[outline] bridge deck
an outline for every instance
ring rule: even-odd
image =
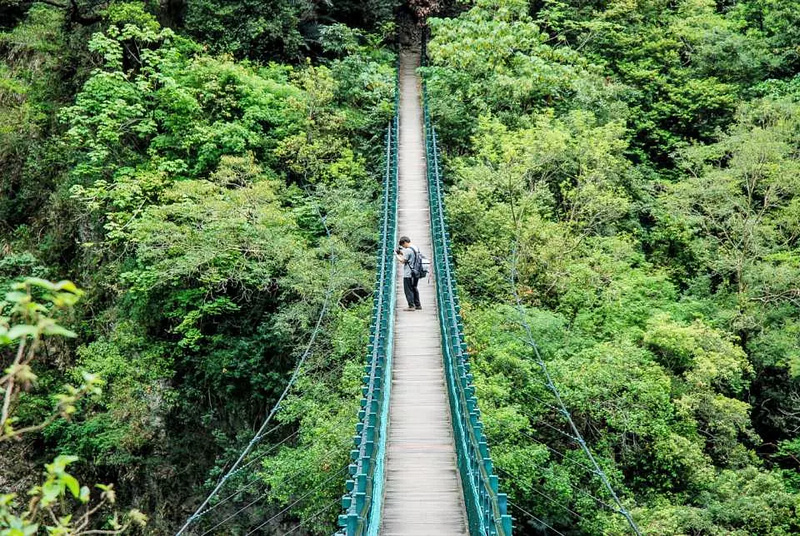
[[[434,282],[420,281],[419,286],[423,311],[403,311],[406,305],[400,268],[398,272],[394,355],[387,454],[385,498],[380,535],[385,536],[452,536],[467,535],[465,508],[457,469],[455,449],[443,370]],[[400,116],[398,236],[408,235],[427,257],[432,257],[429,207],[427,190],[423,124],[419,84],[416,69],[419,64],[419,53],[404,52],[401,56],[400,71]]]

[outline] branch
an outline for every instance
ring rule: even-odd
[[[84,533],[83,530],[89,525],[90,517],[94,515],[98,511],[106,504],[106,499],[104,498],[93,508],[87,510],[84,515],[81,524],[75,529],[79,534]]]
[[[91,392],[84,384],[75,394],[71,395],[70,399],[60,402],[55,411],[42,423],[17,430],[13,430],[0,436],[0,443],[27,433],[41,430],[48,426],[61,416],[68,418],[68,414],[64,413],[66,408],[76,404]],[[3,428],[6,426],[2,423],[0,423]]]
[[[70,0],[70,20],[77,23],[84,25],[89,25],[100,21],[102,16],[98,15],[85,16],[81,14],[76,0]]]
[[[59,3],[52,0],[35,0],[40,3],[41,3],[55,7],[62,9],[66,9],[68,6],[64,4]]]
[[[0,416],[0,429],[5,429],[9,414],[9,410],[15,384],[15,373],[13,372],[9,374],[8,383],[4,397],[2,412]],[[16,356],[11,368],[12,371],[18,367],[24,354],[25,344],[25,339],[23,338],[20,342]]]
[[[57,526],[59,525],[59,521],[52,509],[53,508],[47,507],[47,511],[49,514],[55,525]]]
[[[53,423],[60,414],[58,413],[54,413],[46,420],[42,423],[17,430],[13,430],[12,432],[2,435],[0,435],[0,443],[23,435],[29,433],[41,430]]]
[[[121,528],[117,530],[91,530],[78,533],[78,536],[86,535],[91,534],[102,534],[115,535],[120,534],[127,530],[130,525],[130,522]]]

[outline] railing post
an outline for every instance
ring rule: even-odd
[[[397,105],[399,97],[396,88],[395,99],[395,113],[387,128],[385,139],[385,170],[381,222],[379,234],[380,243],[377,253],[377,266],[370,332],[359,407],[356,434],[353,439],[354,448],[350,453],[351,463],[348,467],[349,480],[345,483],[347,493],[342,497],[343,514],[338,516],[338,524],[343,530],[337,535],[356,536],[367,534],[374,517],[373,505],[381,500],[383,442],[385,438],[385,399],[389,392],[390,360],[394,299],[393,286],[396,267],[391,254],[396,236],[398,160],[397,156],[398,114]],[[376,507],[377,521],[373,521],[371,525],[379,525],[380,508]],[[376,499],[374,492],[377,482],[379,492]]]
[[[493,472],[493,466],[484,432],[469,363],[467,348],[464,338],[464,329],[454,271],[454,264],[445,212],[439,149],[435,130],[431,124],[426,84],[422,81],[423,113],[430,208],[437,299],[440,309],[444,366],[451,408],[459,469],[463,486],[471,536],[510,536],[512,532],[511,517],[507,515],[507,497],[499,492],[499,479]]]

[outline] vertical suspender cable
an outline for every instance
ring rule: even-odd
[[[218,494],[229,479],[238,472],[245,458],[265,435],[269,424],[274,416],[280,408],[282,403],[294,385],[304,364],[310,353],[317,336],[321,329],[322,322],[329,308],[330,300],[333,293],[334,278],[335,256],[330,230],[317,207],[318,212],[326,231],[331,247],[331,251],[329,260],[330,272],[328,285],[322,306],[315,325],[304,351],[297,363],[289,381],[257,432],[250,441],[232,466],[223,476],[212,491],[203,502],[186,521],[175,536],[180,536],[198,519],[204,514],[206,507],[214,497]]]
[[[641,531],[611,485],[607,476],[596,460],[565,405],[559,390],[555,384],[543,359],[533,336],[532,329],[527,321],[520,297],[516,287],[518,255],[518,245],[515,245],[512,255],[511,284],[517,310],[520,317],[520,323],[525,330],[527,342],[533,349],[536,361],[545,379],[546,386],[552,393],[557,403],[559,412],[567,421],[574,435],[576,441],[589,460],[596,474],[612,498],[617,507],[617,512],[625,518],[634,533],[638,536],[642,536]]]

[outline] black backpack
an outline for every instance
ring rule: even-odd
[[[427,259],[417,248],[412,246],[411,248],[414,253],[414,255],[410,263],[410,268],[413,276],[419,279],[426,277],[428,273],[429,262],[425,262]]]

